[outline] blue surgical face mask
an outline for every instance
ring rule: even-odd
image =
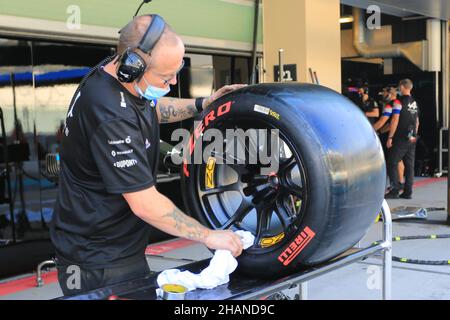
[[[169,93],[170,91],[170,86],[169,84],[167,88],[161,88],[150,85],[146,80],[144,76],[143,79],[147,86],[147,87],[144,93],[141,89],[137,84],[136,82],[135,87],[135,89],[139,95],[147,100],[151,101],[152,100],[157,100],[163,97]]]

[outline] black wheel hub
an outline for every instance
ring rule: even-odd
[[[272,174],[268,176],[268,181],[269,185],[272,189],[279,190],[280,180],[276,174]]]
[[[207,169],[200,170],[198,178],[200,183],[199,195],[206,217],[215,229],[228,229],[232,227],[249,231],[255,235],[255,243],[254,248],[261,249],[260,244],[264,238],[286,233],[296,227],[304,209],[306,194],[306,176],[298,155],[294,153],[288,143],[282,138],[283,146],[289,151],[282,156],[280,155],[278,170],[267,175],[260,174],[263,165],[236,163],[238,164],[218,164],[215,173],[217,185],[212,188],[208,188],[203,184],[204,178],[200,173]],[[211,156],[222,160],[226,159],[225,154],[212,154]]]

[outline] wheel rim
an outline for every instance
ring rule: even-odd
[[[214,187],[207,186],[205,182],[205,174],[208,170],[208,163],[197,166],[195,177],[197,196],[204,216],[213,229],[223,229],[244,230],[252,232],[255,236],[254,244],[249,251],[274,250],[283,244],[283,239],[289,237],[300,225],[307,204],[308,188],[307,177],[301,157],[298,151],[293,148],[293,142],[279,129],[280,147],[279,170],[266,175],[261,175],[259,171],[264,166],[259,163],[255,165],[246,163],[220,164],[215,165],[213,172]],[[262,120],[248,119],[241,119],[237,121],[229,121],[235,124],[232,128],[239,128],[245,130],[250,128],[267,129],[276,129],[270,124]],[[237,139],[237,145],[249,152],[252,143],[254,147],[260,145],[254,136],[244,141]],[[210,153],[210,159],[218,159],[225,160],[229,150],[224,150],[223,154]],[[216,129],[223,130],[230,127],[225,125],[217,124]],[[238,161],[242,159],[234,159]]]

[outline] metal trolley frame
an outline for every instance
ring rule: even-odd
[[[391,299],[392,262],[392,223],[391,214],[388,204],[384,201],[381,209],[383,228],[383,240],[375,243],[366,248],[355,248],[335,259],[319,266],[307,269],[280,279],[270,280],[253,279],[234,273],[230,277],[230,282],[209,290],[198,289],[186,293],[185,300],[248,300],[263,299],[283,290],[299,287],[298,299],[307,299],[307,282],[311,280],[343,267],[379,253],[383,253],[382,299],[387,300]],[[146,300],[155,300],[159,299],[156,293],[158,286],[156,279],[159,273],[154,272],[149,276],[129,281],[69,297],[65,297],[61,299],[94,300],[104,299],[125,300],[137,299]],[[208,265],[209,259],[199,261],[182,266],[179,269],[198,273]]]

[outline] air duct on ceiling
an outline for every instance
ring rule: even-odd
[[[363,10],[353,7],[353,14],[354,19],[353,26],[353,43],[356,50],[363,58],[386,58],[405,57],[422,70],[426,70],[428,66],[428,62],[427,49],[428,41],[426,40],[405,43],[391,44],[387,45],[369,46],[366,41],[366,31],[364,23],[364,14]]]

